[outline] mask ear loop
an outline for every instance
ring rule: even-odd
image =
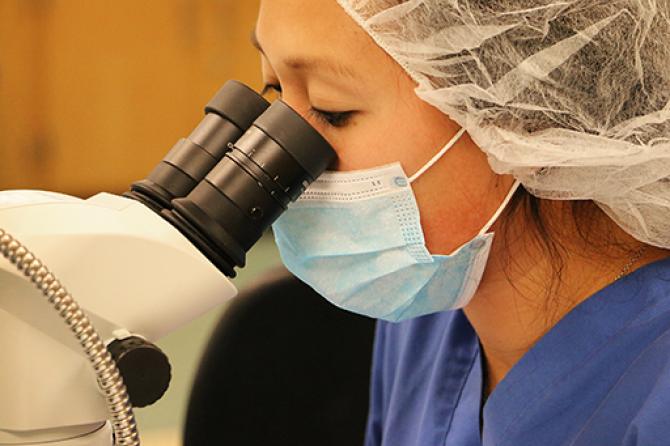
[[[488,222],[481,230],[478,235],[479,236],[485,235],[497,220],[505,209],[520,186],[521,182],[516,178],[510,190],[504,200],[500,206]]]
[[[420,169],[408,179],[409,183],[411,184],[430,168],[461,138],[465,132],[465,128],[461,128],[457,133],[437,154]]]

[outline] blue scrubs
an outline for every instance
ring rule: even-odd
[[[477,336],[461,310],[443,312],[398,323],[378,322],[375,345],[366,446],[491,446],[495,445],[526,446],[569,445],[573,446],[670,445],[670,258],[639,269],[588,298],[564,317],[526,353],[494,390],[483,408],[483,436],[479,430],[482,387],[482,357]]]

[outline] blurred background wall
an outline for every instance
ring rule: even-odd
[[[143,177],[181,136],[186,136],[202,117],[204,104],[228,78],[239,79],[257,88],[261,85],[258,55],[248,42],[258,8],[258,0],[0,0],[0,188],[26,187],[47,189],[85,196],[103,189],[122,193],[133,180]]]
[[[101,191],[121,193],[134,181],[144,177],[180,137],[187,136],[202,117],[204,105],[227,79],[238,79],[257,89],[261,86],[259,56],[249,43],[259,0],[0,0],[0,189],[32,188],[50,190],[85,197]],[[173,382],[167,395],[154,406],[138,411],[140,429],[146,445],[177,446],[194,369],[210,331],[223,308],[218,308],[158,342],[173,361]],[[270,238],[266,237],[248,254],[248,267],[234,280],[238,288],[278,263],[277,252]]]

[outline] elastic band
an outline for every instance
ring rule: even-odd
[[[486,225],[481,230],[478,235],[480,236],[485,234],[493,225],[507,206],[511,200],[513,196],[521,184],[521,182],[516,178],[515,181],[507,195],[501,205]]]
[[[412,183],[430,168],[461,138],[465,132],[465,128],[461,128],[451,140],[426,164],[414,174],[409,178],[409,182]]]

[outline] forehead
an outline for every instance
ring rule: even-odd
[[[334,0],[262,0],[260,7],[255,33],[265,55],[270,59],[282,59],[294,65],[300,65],[309,60],[315,60],[323,62],[327,60],[336,61],[339,66],[360,67],[370,66],[369,59],[384,58],[385,54],[372,40],[344,11]]]

